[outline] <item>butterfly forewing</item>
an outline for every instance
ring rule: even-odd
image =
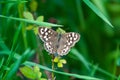
[[[80,37],[81,36],[77,33],[73,32],[70,32],[62,35],[65,36],[67,40],[68,41],[66,41],[68,46],[72,47],[76,44],[75,43],[79,41]]]
[[[58,54],[62,56],[62,55],[66,55],[70,50],[70,48],[74,46],[76,42],[78,42],[80,38],[80,35],[77,33],[72,32],[63,34],[62,33],[59,43],[60,44],[58,49],[57,52]]]
[[[39,30],[39,36],[43,42],[47,42],[55,40],[53,38],[57,39],[57,37],[58,33],[51,29],[43,27],[40,27]]]
[[[43,27],[40,27],[39,30],[39,36],[44,43],[44,46],[46,50],[47,51],[52,54],[56,53],[57,51],[55,50],[57,50],[56,46],[58,42],[58,37],[57,39],[58,33],[51,29]]]

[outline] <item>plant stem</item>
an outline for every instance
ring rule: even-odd
[[[54,55],[52,55],[52,70],[54,70]],[[54,80],[54,72],[52,72],[52,80]]]

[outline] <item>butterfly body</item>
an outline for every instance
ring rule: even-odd
[[[47,51],[52,54],[56,54],[56,53],[61,56],[65,55],[69,52],[71,47],[73,47],[75,43],[79,41],[80,37],[80,35],[78,33],[72,32],[61,34],[60,34],[53,30],[48,28],[42,27],[41,27],[37,30],[39,30],[39,36],[44,43],[44,46]]]

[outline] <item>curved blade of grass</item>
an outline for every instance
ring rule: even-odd
[[[94,13],[95,11],[95,15],[96,14],[104,21],[109,25],[112,27],[113,27],[113,26],[103,13],[92,3],[88,0],[83,0],[83,1],[89,8],[93,10]]]
[[[17,71],[19,67],[19,66],[23,61],[23,60],[27,59],[26,56],[27,58],[29,54],[30,55],[34,54],[34,51],[32,51],[29,49],[27,49],[23,54],[22,56],[19,56],[19,60],[18,58],[15,63],[12,64],[9,71],[8,70],[3,79],[4,80],[11,80],[9,79],[13,80],[10,78],[14,78],[11,76],[15,76],[14,75]],[[31,56],[29,56],[29,57],[30,57]]]
[[[4,62],[5,58],[3,57],[0,62],[0,70]]]
[[[1,50],[5,50],[8,51],[9,50],[7,46],[5,44],[2,38],[0,36],[0,48]]]
[[[97,67],[97,68],[95,67],[97,66],[95,66],[90,63],[88,64],[94,68],[95,68],[96,68],[96,70],[102,73],[103,74],[104,74],[112,78],[116,79],[118,78],[114,75],[108,72],[101,68]]]
[[[92,66],[95,70],[100,72],[106,75],[115,79],[116,79],[116,76],[115,76],[108,72],[102,69],[95,65],[93,65],[85,60],[83,56],[74,48],[72,48],[71,51],[75,56],[79,58],[79,59],[85,66],[89,71],[89,67]]]
[[[12,52],[11,51],[7,50],[2,50],[1,52],[0,50],[0,55],[8,55]]]
[[[89,70],[89,65],[87,61],[85,59],[81,54],[81,53],[76,50],[78,49],[72,48],[71,51],[79,60],[83,63],[85,67]]]
[[[34,24],[41,26],[45,27],[43,26],[48,27],[46,26],[50,27],[49,26],[55,27],[59,27],[57,26],[62,27],[62,25],[59,25],[46,22],[40,22],[32,20],[25,19],[13,17],[9,17],[1,15],[0,16],[0,17],[4,18],[11,19],[19,21],[21,21]]]
[[[14,2],[21,3],[29,2],[28,1],[16,0],[9,0],[7,1],[0,1],[0,5],[2,3],[16,3]]]
[[[45,66],[43,66],[39,64],[38,64],[31,62],[27,61],[24,63],[24,65],[35,66],[35,65],[39,66],[40,69],[42,69],[46,70],[60,74],[68,76],[76,77],[77,78],[82,79],[95,80],[103,80],[101,79],[88,76],[86,76],[75,74],[63,72],[58,71],[54,70],[51,69]]]

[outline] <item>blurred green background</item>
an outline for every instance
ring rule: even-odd
[[[119,53],[120,47],[119,48],[120,42],[120,1],[118,0],[68,0],[29,0],[25,1],[21,0],[0,0],[0,79],[2,80],[6,80],[11,78],[11,80],[25,80],[29,79],[25,77],[20,73],[19,68],[22,66],[25,61],[28,61],[35,62],[41,65],[51,68],[51,58],[49,54],[44,50],[43,43],[34,32],[31,28],[31,30],[26,30],[26,28],[30,25],[34,26],[35,24],[28,23],[21,20],[19,19],[24,18],[25,19],[23,15],[24,11],[28,11],[33,14],[35,21],[38,16],[44,16],[44,21],[47,22],[56,24],[63,25],[61,28],[67,32],[78,32],[81,36],[80,41],[76,44],[74,48],[72,48],[69,54],[63,57],[67,62],[64,66],[63,68],[57,68],[54,70],[70,73],[75,73],[75,74],[88,76],[95,77],[106,80],[120,80],[119,73],[120,75],[120,51]],[[78,79],[77,77],[58,74],[55,73],[56,79],[57,80],[86,80],[84,79]],[[42,77],[48,78],[47,74],[46,74],[44,69],[41,69],[42,74],[43,73]],[[19,18],[18,19],[18,20],[10,18],[11,17]],[[109,21],[114,26],[112,27],[110,26]],[[106,18],[108,22],[105,21]],[[100,14],[102,13],[103,15]],[[5,16],[7,17],[2,17]]]

